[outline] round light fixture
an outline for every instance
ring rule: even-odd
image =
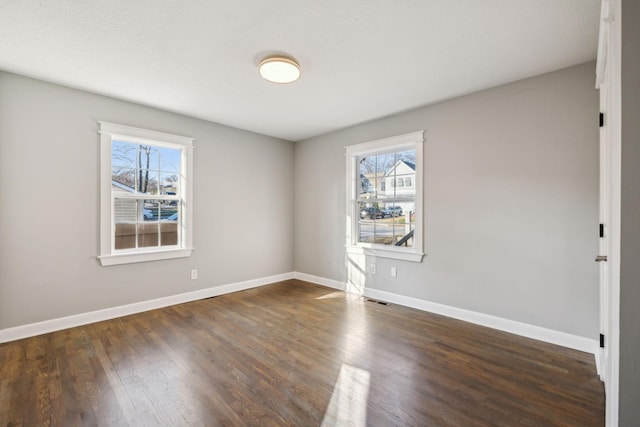
[[[271,56],[262,60],[259,65],[259,72],[262,77],[270,82],[279,83],[290,83],[299,79],[301,75],[301,69],[298,63],[294,60],[290,58],[282,56]]]

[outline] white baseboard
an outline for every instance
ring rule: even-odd
[[[282,274],[219,286],[194,291],[146,301],[89,312],[30,324],[0,330],[0,343],[7,342],[92,323],[174,305],[244,290],[294,278],[294,273],[290,272]]]
[[[371,298],[405,306],[445,316],[537,340],[558,345],[593,354],[598,357],[599,344],[597,340],[566,333],[482,313],[437,303],[384,291],[368,288],[364,288],[364,295]],[[347,289],[346,283],[294,271],[294,278],[342,290]]]
[[[291,272],[272,276],[203,289],[161,298],[69,316],[0,330],[0,343],[11,341],[78,326],[169,306],[244,290],[294,278],[340,290],[347,289],[346,283],[300,272]],[[595,340],[481,313],[370,288],[365,288],[364,296],[450,317],[522,336],[586,352],[598,356],[599,342]]]
[[[344,291],[345,290],[345,286],[344,282],[334,280],[299,272],[293,272],[293,278],[316,284],[317,284]]]

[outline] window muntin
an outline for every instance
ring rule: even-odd
[[[165,221],[169,217],[178,213],[182,200],[179,183],[182,179],[181,166],[184,147],[180,146],[176,147],[157,146],[150,142],[138,143],[112,138],[111,149],[112,180],[120,185],[112,190],[114,210],[113,229],[114,251],[130,250],[145,248],[178,247],[181,230],[176,221]],[[149,196],[160,196],[149,200]]]
[[[108,265],[189,256],[191,252],[191,227],[190,202],[191,184],[190,179],[192,139],[184,137],[101,122],[101,180],[102,186],[101,209],[101,264]]]
[[[414,133],[347,147],[347,174],[349,181],[347,223],[347,251],[363,250],[374,255],[421,262],[422,256],[422,221],[421,217],[422,199],[420,184],[421,176],[423,132]]]
[[[413,231],[415,227],[415,218],[413,214],[415,210],[415,188],[404,187],[405,179],[409,180],[415,175],[416,153],[415,149],[408,150],[404,149],[400,151],[393,151],[372,156],[364,155],[356,156],[356,161],[359,166],[359,173],[361,180],[365,179],[369,182],[390,182],[389,186],[380,187],[362,184],[358,202],[360,218],[357,222],[357,242],[391,246],[398,245],[413,246]]]
[[[166,200],[152,199],[145,199],[123,198],[115,196],[113,200],[114,212],[114,234],[113,239],[115,251],[125,250],[129,251],[138,248],[165,247],[177,247],[180,240],[179,213],[179,205],[166,205]]]

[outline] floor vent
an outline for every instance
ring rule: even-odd
[[[369,298],[367,298],[366,301],[369,302],[380,305],[386,306],[390,305],[390,303],[373,299]]]

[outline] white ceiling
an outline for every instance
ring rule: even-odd
[[[596,57],[600,0],[167,0],[55,0],[0,0],[0,69],[289,140],[296,141],[427,104],[592,60]],[[259,77],[256,66],[269,53],[286,53],[298,59],[304,73],[298,82],[286,85],[270,84]]]

